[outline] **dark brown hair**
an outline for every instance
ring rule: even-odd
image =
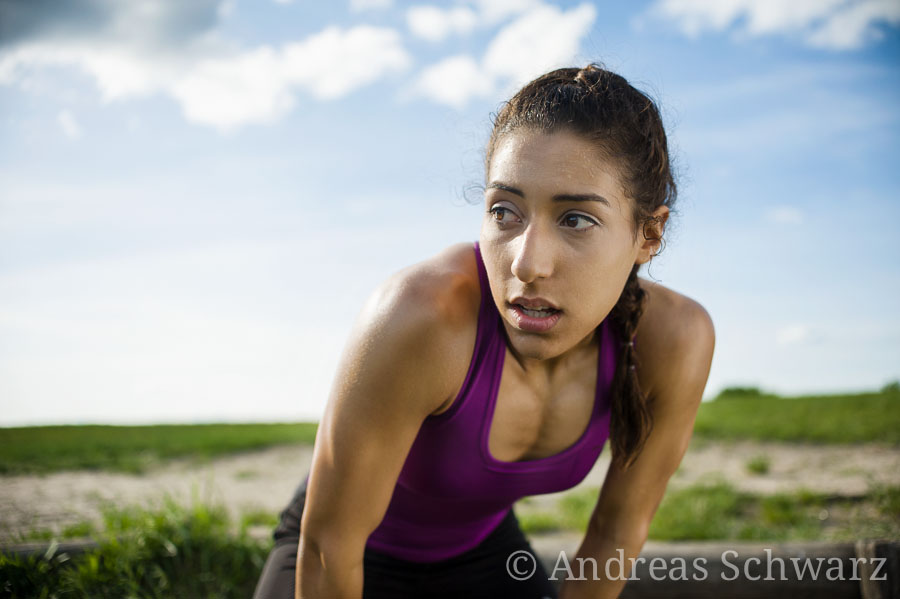
[[[595,64],[582,68],[565,68],[552,71],[527,84],[503,106],[493,120],[493,128],[485,156],[486,175],[496,145],[503,136],[517,129],[524,128],[548,133],[563,130],[574,132],[591,141],[602,155],[616,166],[627,197],[631,199],[635,240],[640,230],[646,239],[657,238],[650,214],[662,205],[673,207],[678,194],[670,163],[666,136],[659,111],[652,99],[632,86],[622,77]],[[640,388],[637,376],[638,363],[633,341],[636,328],[642,313],[645,293],[639,286],[637,274],[640,266],[634,265],[610,317],[620,338],[620,352],[612,388],[611,443],[614,461],[627,468],[639,454],[653,426],[647,398]]]

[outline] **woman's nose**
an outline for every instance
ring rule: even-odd
[[[517,240],[518,244],[511,268],[513,274],[524,283],[530,283],[540,278],[547,278],[552,274],[553,266],[552,240],[544,233],[539,230],[535,225],[531,223]]]

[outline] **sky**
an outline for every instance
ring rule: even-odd
[[[649,0],[634,2],[550,2],[546,0],[466,0],[429,4],[383,0],[316,2],[305,0],[72,0],[63,7],[48,0],[0,0],[0,426],[54,423],[119,423],[316,420],[322,416],[341,349],[368,294],[389,275],[456,242],[477,240],[482,216],[483,151],[493,114],[518,86],[550,68],[600,62],[655,98],[661,107],[680,184],[677,212],[669,221],[666,248],[641,274],[699,301],[713,318],[718,339],[705,399],[730,386],[753,386],[788,395],[876,389],[900,376],[900,267],[896,247],[900,209],[900,5],[896,0]]]

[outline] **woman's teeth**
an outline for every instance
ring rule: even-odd
[[[535,318],[540,318],[547,317],[555,312],[552,308],[533,309],[529,309],[519,306],[523,313],[530,317]]]

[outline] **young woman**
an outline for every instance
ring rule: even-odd
[[[557,593],[521,531],[511,507],[520,497],[569,489],[585,478],[609,438],[613,457],[580,548],[568,561],[592,557],[598,564],[599,579],[563,580],[559,598],[616,598],[626,580],[604,577],[605,560],[637,557],[669,479],[686,451],[712,359],[715,332],[708,313],[694,300],[637,276],[638,268],[657,254],[676,193],[662,122],[655,104],[617,75],[592,65],[553,71],[526,85],[498,112],[486,153],[483,225],[479,242],[458,244],[389,278],[371,297],[350,335],[318,433],[310,473],[285,511],[256,593],[256,598],[411,597],[557,597]]]

